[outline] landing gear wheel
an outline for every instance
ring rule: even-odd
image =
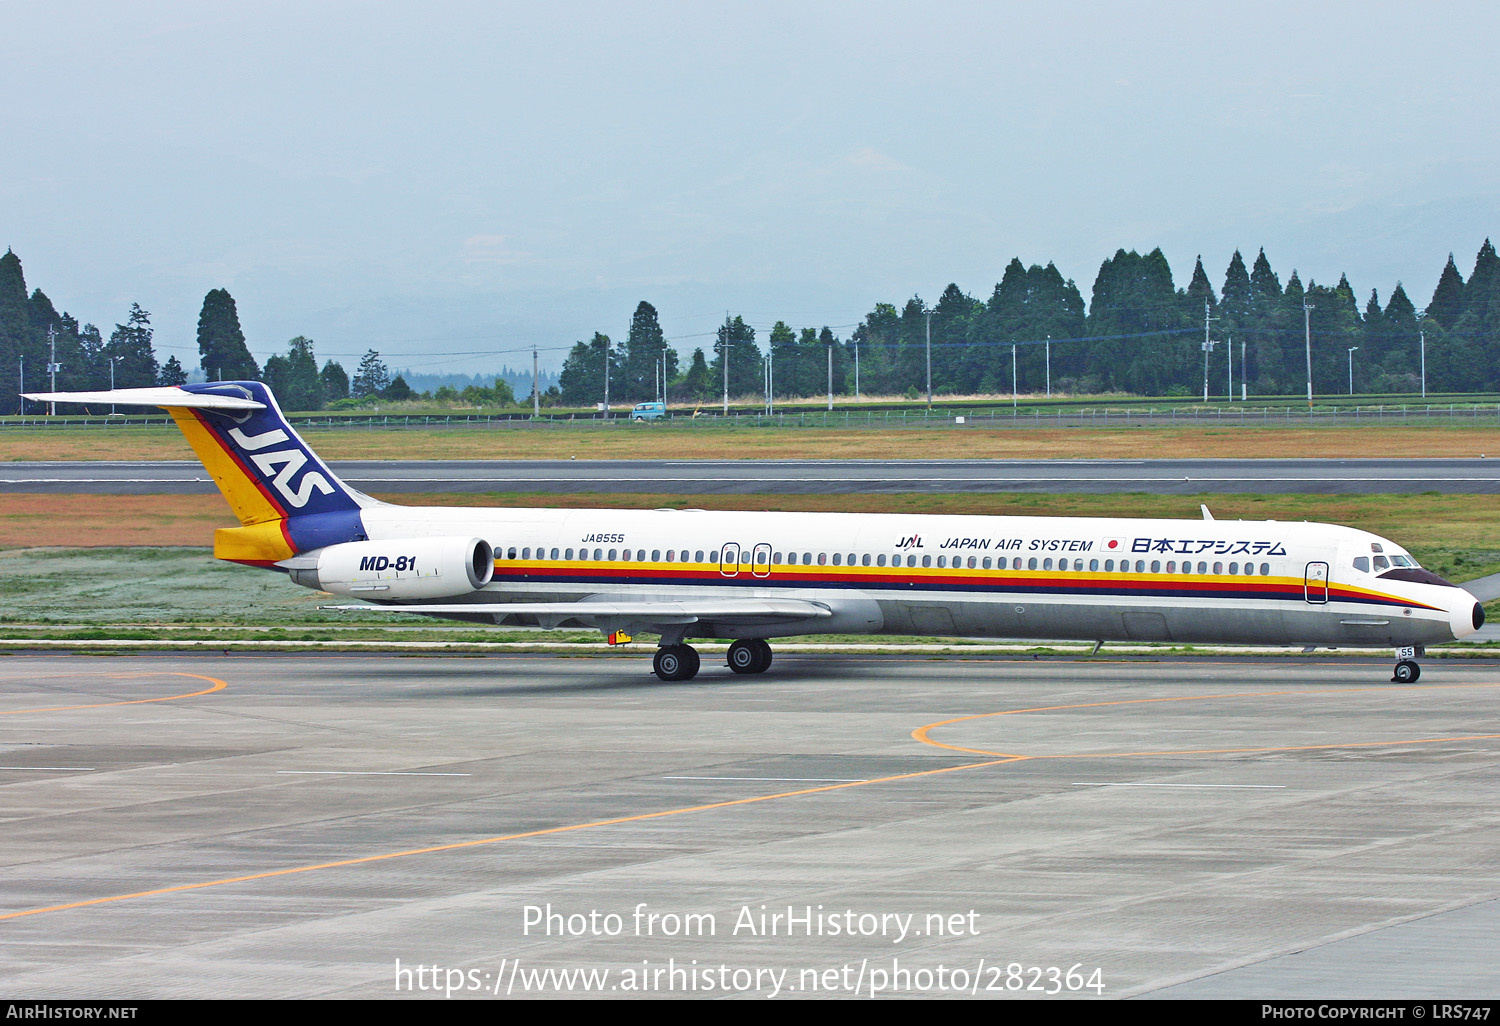
[[[687,645],[664,646],[658,649],[653,659],[653,670],[662,681],[678,681],[692,679],[697,673],[700,667],[700,659],[695,649]]]
[[[727,664],[732,671],[739,674],[749,674],[757,672],[760,659],[759,653],[753,641],[739,640],[730,645],[727,655]]]
[[[733,643],[728,650],[727,661],[729,668],[738,674],[754,674],[764,672],[769,666],[772,660],[772,653],[768,643],[758,639],[742,639]]]
[[[1402,660],[1396,663],[1392,683],[1409,684],[1416,682],[1420,676],[1420,666],[1415,660]]]

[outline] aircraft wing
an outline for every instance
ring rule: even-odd
[[[705,621],[721,624],[756,625],[796,620],[829,618],[831,609],[818,603],[789,599],[724,599],[707,597],[676,600],[589,600],[572,602],[466,603],[376,605],[335,605],[322,608],[345,610],[376,610],[414,613],[474,621],[489,620],[496,624],[535,625],[551,628],[572,623],[602,629],[630,625],[641,631],[657,626],[679,626]]]

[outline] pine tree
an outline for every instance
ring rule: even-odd
[[[173,354],[160,369],[158,376],[157,384],[164,386],[179,386],[187,383],[187,375],[177,357]]]
[[[389,385],[390,377],[388,369],[377,351],[370,348],[362,358],[351,384],[351,393],[354,397],[362,399],[378,395]]]
[[[1250,277],[1240,252],[1236,249],[1226,271],[1220,307],[1226,330],[1231,332],[1248,324],[1254,307]]]
[[[1272,269],[1262,247],[1252,268],[1250,280],[1253,309],[1258,316],[1267,316],[1282,306],[1284,293],[1278,277]]]
[[[215,289],[206,294],[198,323],[197,338],[202,368],[210,380],[259,380],[260,371],[248,350],[238,317],[235,302],[226,289]]]
[[[773,326],[768,337],[772,366],[774,393],[778,396],[803,396],[803,376],[799,361],[802,355],[797,344],[797,336],[785,322],[778,320]]]
[[[403,376],[398,374],[381,393],[381,397],[390,401],[403,401],[411,399],[416,395]],[[513,396],[511,396],[511,404],[513,404]],[[508,383],[505,388],[509,391]],[[508,405],[504,402],[499,405]]]
[[[665,355],[668,381],[676,375],[678,358],[675,350],[666,343],[656,310],[649,302],[641,301],[633,314],[620,365],[619,381],[611,380],[611,394],[633,401],[655,399],[659,392],[660,368]]]
[[[21,362],[35,363],[35,356],[29,352],[32,348],[31,313],[20,259],[12,251],[8,250],[0,260],[0,382],[14,382],[16,387],[4,389],[12,393],[13,402],[6,401],[5,412],[20,412],[22,401],[14,395],[21,390]],[[35,376],[42,368],[34,366],[28,372]],[[33,376],[33,384],[41,378]]]
[[[102,354],[114,363],[113,379],[115,388],[146,387],[155,385],[158,377],[158,366],[152,345],[153,333],[149,313],[133,302],[126,324],[117,324]]]
[[[559,376],[559,385],[564,403],[572,405],[594,405],[604,401],[605,383],[605,359],[609,360],[611,403],[615,402],[615,382],[619,376],[619,355],[611,347],[609,336],[597,332],[589,343],[579,341],[573,346]]]
[[[725,380],[725,358],[728,357],[728,394],[730,398],[763,394],[763,377],[762,355],[755,341],[755,331],[737,315],[719,327],[714,348],[715,356],[709,367],[722,394]]]
[[[319,380],[324,401],[329,402],[349,397],[350,387],[348,375],[339,363],[329,360],[319,373]]]
[[[1464,310],[1464,282],[1456,267],[1453,254],[1450,253],[1447,263],[1442,271],[1434,293],[1426,309],[1427,314],[1446,329],[1451,329]]]
[[[696,348],[691,358],[689,367],[673,390],[676,397],[700,402],[708,399],[712,395],[713,378],[702,348]]]

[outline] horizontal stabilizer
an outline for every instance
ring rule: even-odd
[[[35,401],[147,406],[206,409],[237,410],[259,410],[267,408],[264,403],[239,396],[208,392],[189,392],[175,386],[110,389],[97,391],[67,392],[23,393],[24,398]]]

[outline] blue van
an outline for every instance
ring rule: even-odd
[[[631,412],[630,417],[631,421],[660,419],[668,417],[665,404],[661,402],[643,402],[635,405]]]

